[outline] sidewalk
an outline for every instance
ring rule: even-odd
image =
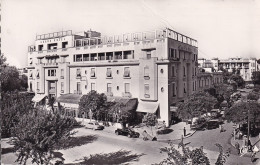
[[[254,146],[255,144],[260,151],[260,141],[259,136],[255,136],[257,137],[250,137],[250,140],[253,146]],[[235,147],[236,149],[235,144],[238,143],[239,143],[240,149],[243,145],[245,140],[244,138],[240,140],[236,139],[235,140],[233,136],[231,140],[231,145]],[[241,155],[242,156],[251,157],[252,152],[248,152]],[[260,152],[256,153],[255,159],[256,158],[260,158]],[[256,161],[257,163],[255,164],[260,164],[260,160],[258,159]]]
[[[144,126],[139,128],[133,128],[135,131],[140,133],[140,138],[144,138],[142,134],[145,129],[148,134],[149,134],[157,137],[157,141],[166,142],[168,142],[176,140],[180,140],[183,135],[183,138],[187,138],[193,135],[196,131],[192,130],[190,130],[190,125],[185,122],[179,122],[178,124],[172,125],[164,130],[168,133],[156,135],[158,134],[155,133],[159,130],[157,128],[153,127],[148,127]],[[121,127],[121,124],[117,123],[113,125],[108,126],[110,127],[105,127],[104,132],[112,133],[114,134],[116,129]],[[83,121],[82,123],[83,119],[76,119],[81,122],[82,125],[84,125],[89,122],[88,120],[84,119],[84,123]],[[184,126],[186,130],[186,136],[184,136]]]

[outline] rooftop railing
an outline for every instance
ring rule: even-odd
[[[49,39],[54,38],[67,36],[72,35],[72,30],[67,30],[69,31],[64,31],[56,32],[45,34],[40,35],[36,35],[36,40],[47,39]]]
[[[183,43],[196,47],[198,47],[197,40],[195,40],[189,37],[175,31],[168,28],[165,28],[167,29],[147,32],[130,33],[121,35],[109,36],[94,37],[88,38],[87,37],[79,39],[75,39],[74,42],[74,47],[81,47],[88,46],[103,45],[118,44],[131,42],[146,41],[158,39],[170,38]],[[48,39],[57,37],[61,37],[71,35],[73,35],[71,30],[67,31],[64,31],[51,33],[47,34],[39,35],[36,36],[36,40],[44,39]],[[33,52],[36,51],[34,46],[29,46],[29,52]]]

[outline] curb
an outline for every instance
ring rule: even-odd
[[[172,140],[160,139],[156,141],[163,142],[168,142],[166,143],[178,140],[181,140],[182,138],[178,138],[179,139],[170,139]],[[188,138],[194,135],[196,131],[195,129],[195,131],[187,136],[183,137],[183,138],[184,139]]]

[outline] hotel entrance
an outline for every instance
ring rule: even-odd
[[[57,95],[57,82],[55,81],[48,81],[48,98],[56,97]]]

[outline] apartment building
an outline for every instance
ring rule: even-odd
[[[197,41],[191,38],[167,28],[161,30],[157,30],[150,32],[143,32],[119,35],[109,37],[103,36],[98,32],[90,30],[86,32],[78,33],[72,33],[72,31],[64,31],[40,35],[36,35],[36,40],[34,45],[28,47],[28,81],[29,89],[35,92],[38,102],[45,96],[58,98],[64,95],[82,95],[86,94],[92,90],[96,90],[99,93],[104,93],[109,97],[138,98],[138,105],[136,111],[142,113],[156,113],[159,120],[165,121],[168,126],[171,119],[171,115],[176,109],[174,105],[197,90],[198,83],[197,82],[197,60],[198,54]]]
[[[259,65],[256,58],[238,58],[220,59],[215,58],[210,60],[209,60],[202,58],[200,59],[198,59],[199,67],[206,68],[215,68],[213,69],[218,70],[221,68],[226,69],[230,72],[231,72],[234,70],[239,70],[239,72],[241,76],[244,80],[248,82],[252,81],[251,76],[252,78],[252,73],[255,71],[259,71],[260,69]]]

